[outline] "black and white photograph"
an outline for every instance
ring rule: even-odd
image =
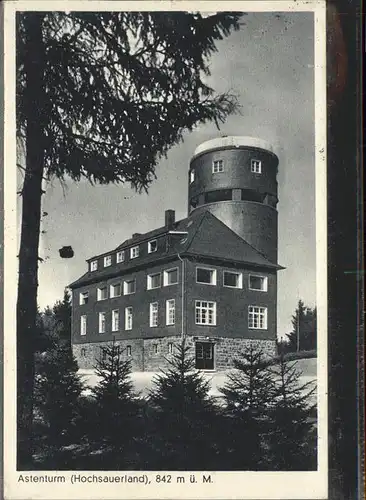
[[[5,254],[5,368],[8,378],[4,460],[9,498],[325,498],[327,487],[327,294],[325,2],[229,2],[224,6],[209,2],[19,2],[5,6],[7,74],[14,74],[6,94],[6,134],[14,139],[6,149],[5,190],[5,238],[14,250]]]

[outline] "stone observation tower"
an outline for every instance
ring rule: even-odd
[[[270,261],[277,264],[278,242],[277,185],[278,158],[274,152],[272,146],[260,139],[242,136],[227,136],[206,141],[197,147],[190,162],[188,208],[189,215],[208,210]]]

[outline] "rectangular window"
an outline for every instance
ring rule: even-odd
[[[104,259],[104,267],[108,267],[111,266],[112,262],[112,258],[109,254],[109,256],[105,256]]]
[[[166,286],[176,284],[178,283],[178,268],[174,268],[164,271],[163,276],[163,285]]]
[[[119,330],[119,310],[112,310],[112,331],[114,331],[114,332]]]
[[[158,354],[158,346],[159,345],[155,344],[153,346],[153,352],[154,354]]]
[[[97,289],[97,299],[98,301],[105,300],[108,298],[108,294],[107,287],[102,287]]]
[[[132,280],[128,280],[124,281],[124,295],[134,294],[136,291],[136,283],[135,279],[130,279]]]
[[[190,183],[193,183],[195,179],[195,171],[193,168],[190,172]]]
[[[226,271],[224,271],[223,276],[223,285],[226,287],[238,288],[242,288],[242,273]]]
[[[224,171],[224,164],[223,160],[214,160],[213,163],[212,168],[212,172],[215,173],[219,173]]]
[[[98,267],[98,262],[99,261],[95,260],[91,262],[90,265],[90,271],[96,271]]]
[[[86,350],[87,349],[83,348],[81,350],[81,357],[85,357],[86,355]]]
[[[118,297],[121,296],[122,289],[121,284],[122,283],[118,283],[110,285],[110,298]]]
[[[254,290],[267,292],[268,288],[268,278],[263,276],[259,276],[251,275],[249,277],[249,289]]]
[[[138,257],[139,255],[139,246],[135,246],[130,249],[130,258],[133,259]]]
[[[253,159],[251,161],[251,172],[256,173],[261,173],[261,161]]]
[[[174,325],[175,323],[175,299],[170,299],[166,301],[166,325]]]
[[[216,285],[216,270],[207,268],[203,268],[197,267],[196,270],[196,282],[199,283],[212,285]]]
[[[250,329],[262,329],[266,330],[267,328],[267,308],[265,307],[249,306],[248,311],[248,325]]]
[[[171,354],[173,353],[173,343],[168,343],[168,353]]]
[[[99,315],[99,333],[105,333],[106,329],[106,313],[104,312],[100,312]]]
[[[157,327],[158,325],[158,302],[153,302],[155,303],[150,303],[150,327]]]
[[[154,273],[156,274],[152,274],[148,275],[147,280],[147,290],[159,288],[161,285],[161,274],[159,273]]]
[[[116,262],[119,263],[123,262],[125,259],[125,252],[123,251],[119,251],[118,253],[117,251],[116,258]]]
[[[80,319],[80,335],[84,336],[86,335],[87,317],[86,315],[82,315]]]
[[[195,306],[195,318],[196,324],[203,325],[216,325],[216,302],[202,301],[196,301]]]
[[[131,356],[132,354],[132,349],[130,345],[127,345],[126,350],[126,352],[127,356]]]
[[[132,330],[133,322],[133,311],[132,307],[126,307],[125,310],[125,330]]]
[[[88,291],[84,292],[81,292],[79,296],[79,303],[80,305],[84,305],[88,303],[89,293]]]
[[[157,240],[153,240],[148,242],[148,253],[152,253],[157,251]]]

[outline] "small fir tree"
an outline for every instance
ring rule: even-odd
[[[94,425],[92,440],[102,453],[100,456],[102,461],[100,467],[106,469],[129,469],[134,468],[136,461],[136,452],[138,445],[139,421],[139,400],[133,389],[133,385],[130,377],[131,371],[131,362],[122,358],[124,352],[114,340],[112,344],[101,347],[101,357],[96,360],[96,373],[99,378],[97,385],[91,390],[95,400]]]
[[[44,428],[44,436],[48,445],[57,448],[79,440],[78,429],[80,398],[83,390],[83,384],[78,374],[78,365],[68,346],[61,342],[51,349],[42,353],[38,358],[37,369],[35,380],[35,398],[34,402],[36,415]]]
[[[216,441],[219,431],[219,422],[216,405],[213,398],[209,395],[210,385],[195,368],[193,357],[190,354],[190,348],[184,339],[177,345],[175,354],[168,361],[170,367],[157,376],[155,380],[155,387],[150,391],[149,402],[153,409],[153,418],[150,433],[154,450],[151,466],[158,469],[177,470],[206,470],[215,469],[219,453]]]
[[[270,417],[270,431],[267,436],[268,440],[272,470],[316,470],[316,433],[314,425],[314,418],[316,414],[316,405],[313,399],[316,388],[314,382],[310,381],[301,383],[301,373],[296,367],[297,362],[286,361],[284,355],[280,355],[278,364],[270,368],[276,382],[275,405],[271,408]]]
[[[224,396],[227,423],[225,427],[227,436],[227,461],[228,469],[251,470],[258,470],[266,467],[266,454],[263,439],[268,427],[268,410],[273,401],[274,387],[273,380],[268,369],[268,361],[262,352],[251,345],[240,353],[240,358],[233,359],[234,370],[228,374],[228,382],[220,390]]]

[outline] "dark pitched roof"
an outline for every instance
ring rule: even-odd
[[[126,262],[122,264],[92,272],[88,271],[78,279],[69,285],[72,288],[93,282],[127,273],[133,270],[173,258],[178,255],[185,256],[213,258],[228,262],[245,263],[250,265],[275,269],[283,269],[278,265],[271,262],[253,247],[208,211],[203,211],[176,222],[172,228],[165,226],[125,241],[113,251],[121,250],[161,235],[172,233],[169,245],[165,253],[158,255],[152,253],[142,256],[136,260]],[[89,261],[97,257],[92,257]]]
[[[209,212],[206,210],[205,215],[201,220],[199,230],[186,249],[189,254],[199,255],[233,261],[246,263],[258,266],[268,267],[280,269],[281,266],[271,262],[263,255],[246,241],[229,228],[229,227]]]

